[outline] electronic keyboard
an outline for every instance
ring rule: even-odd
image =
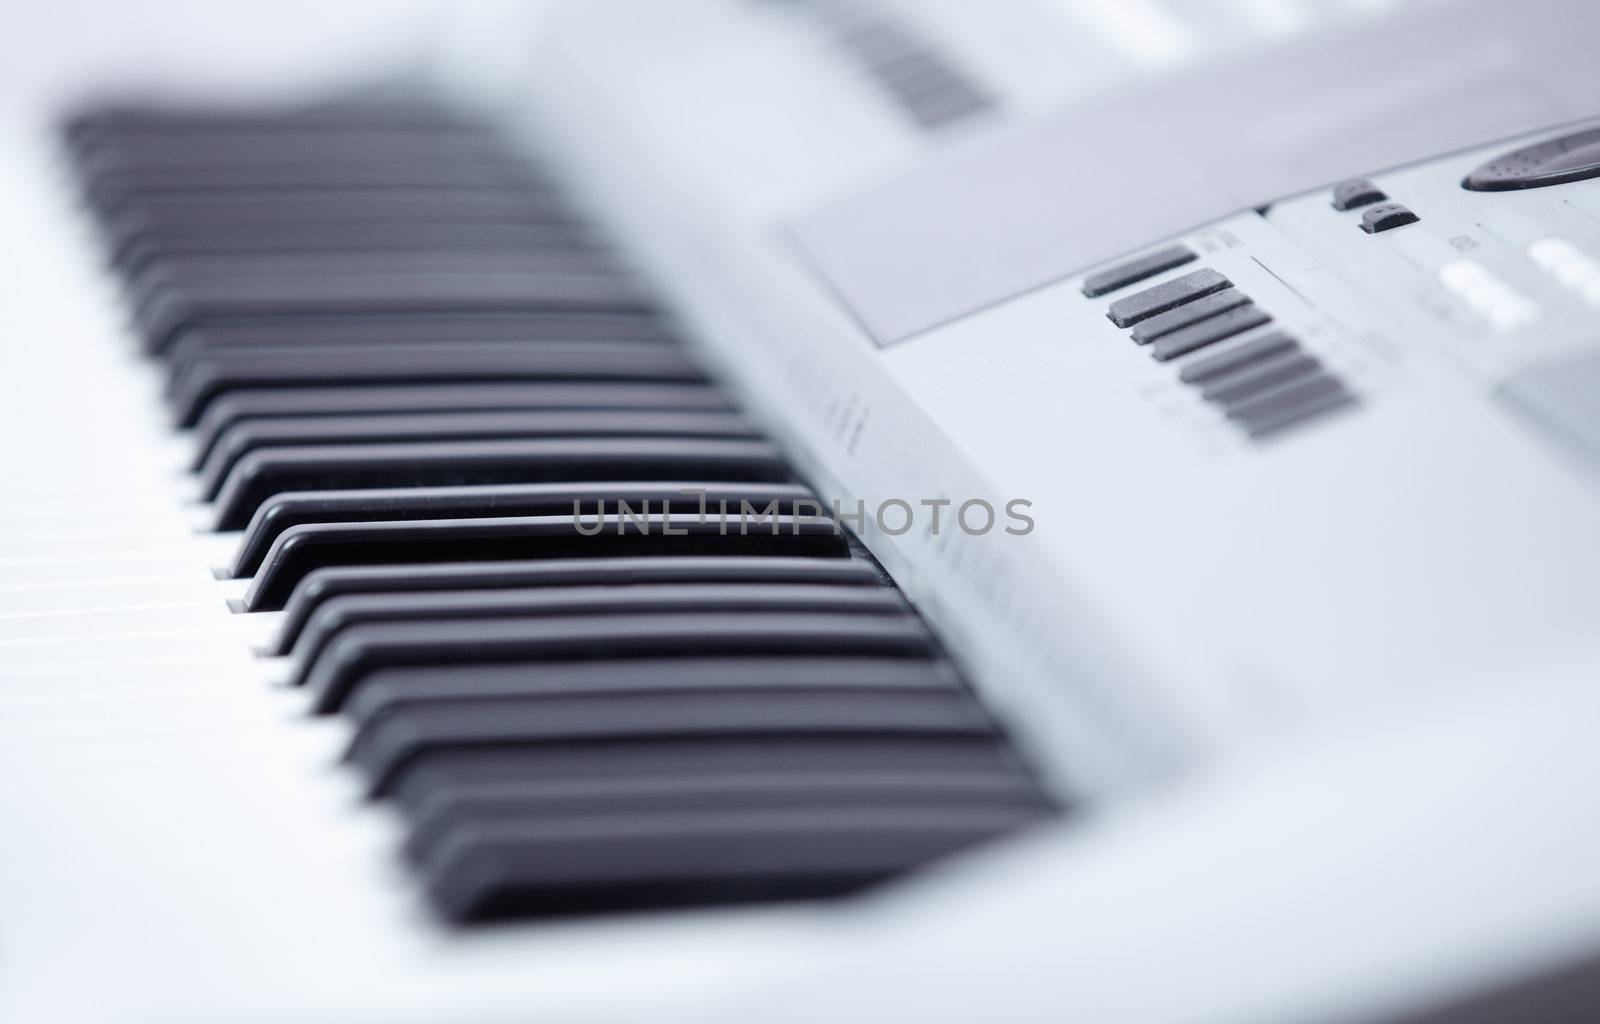
[[[938,3],[729,0],[683,5],[558,3],[540,19],[461,12],[460,37],[382,88],[93,98],[7,131],[4,195],[19,255],[4,377],[8,446],[0,588],[1,1017],[21,1020],[1585,1020],[1600,996],[1600,816],[1594,809],[1600,547],[1593,539],[1600,457],[1600,136],[1587,6],[1574,0],[1383,5]]]

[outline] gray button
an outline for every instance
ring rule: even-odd
[[[1320,372],[1321,365],[1317,359],[1304,353],[1288,353],[1245,368],[1212,381],[1203,388],[1201,397],[1227,406],[1247,400],[1272,388]]]
[[[1249,297],[1236,289],[1229,288],[1151,318],[1132,328],[1131,337],[1137,344],[1146,344],[1158,338],[1211,317],[1248,304],[1252,301]]]
[[[1203,359],[1192,361],[1180,371],[1179,379],[1186,383],[1200,383],[1226,374],[1283,352],[1295,349],[1298,345],[1296,339],[1281,331],[1273,331]]]
[[[1173,359],[1269,322],[1272,318],[1257,306],[1248,305],[1211,318],[1168,335],[1154,343],[1151,349],[1151,356],[1161,363]]]
[[[1390,203],[1371,207],[1362,215],[1361,229],[1370,234],[1378,233],[1419,221],[1419,217],[1403,205]]]
[[[1124,328],[1205,296],[1233,286],[1228,279],[1211,269],[1202,269],[1149,288],[1114,302],[1106,314],[1116,326]]]
[[[1367,179],[1352,179],[1339,184],[1333,189],[1332,208],[1341,211],[1347,211],[1387,200],[1388,196]]]
[[[1117,290],[1192,261],[1198,257],[1189,247],[1178,245],[1133,259],[1086,278],[1081,289],[1084,296],[1095,297]]]

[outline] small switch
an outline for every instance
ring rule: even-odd
[[[1417,222],[1421,219],[1402,204],[1387,203],[1367,209],[1362,217],[1361,226],[1362,230],[1370,234],[1374,234]]]
[[[1081,286],[1082,293],[1088,297],[1096,297],[1128,286],[1190,262],[1197,258],[1195,253],[1186,246],[1178,245],[1133,259],[1086,278]]]
[[[1202,269],[1162,283],[1111,303],[1107,316],[1117,327],[1124,328],[1205,296],[1232,286],[1229,280],[1214,270]]]
[[[1367,179],[1352,179],[1334,186],[1331,205],[1335,210],[1346,211],[1388,200],[1387,195]]]

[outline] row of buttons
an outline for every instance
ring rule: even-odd
[[[1224,415],[1255,439],[1355,401],[1351,392],[1293,337],[1281,331],[1273,331],[1185,365],[1179,372],[1180,381],[1199,388],[1203,399],[1220,406]],[[1150,346],[1151,357],[1162,363],[1173,360],[1271,323],[1272,318],[1222,274],[1204,267],[1111,302],[1106,316],[1118,327],[1129,328],[1133,342]],[[1125,287],[1198,258],[1188,247],[1177,246],[1131,260],[1085,279],[1083,293],[1092,296]]]
[[[1365,207],[1360,225],[1362,230],[1370,235],[1416,222],[1421,218],[1402,204],[1388,202],[1388,196],[1367,179],[1352,179],[1334,186],[1331,204],[1334,209],[1343,212]]]

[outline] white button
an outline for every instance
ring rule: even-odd
[[[1472,260],[1453,260],[1440,268],[1439,277],[1446,287],[1496,330],[1502,332],[1512,331],[1537,318],[1539,311],[1538,307],[1513,289],[1481,264]]]
[[[1589,305],[1600,307],[1600,262],[1560,237],[1547,237],[1528,245],[1528,254],[1533,261],[1557,279],[1563,286],[1576,293]]]

